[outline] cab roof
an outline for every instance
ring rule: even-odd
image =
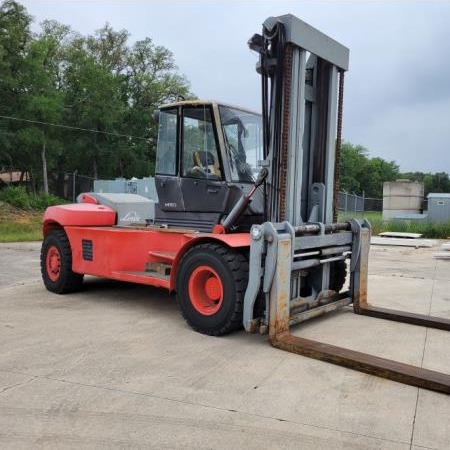
[[[198,99],[196,100],[185,100],[164,104],[159,106],[159,109],[163,109],[171,107],[186,106],[203,106],[201,105],[210,106],[225,106],[230,108],[237,109],[244,112],[252,114],[261,115],[261,113],[239,106],[217,101],[216,100],[206,99],[202,100]]]

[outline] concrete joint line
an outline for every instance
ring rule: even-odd
[[[420,388],[417,388],[417,392],[415,408],[413,421],[412,426],[410,445],[410,450],[412,449],[414,437],[416,419],[419,400],[420,392]],[[434,270],[434,274],[431,288],[429,305],[428,314],[429,315],[431,314],[431,310],[432,304],[435,285],[437,268],[437,261],[436,259]],[[426,345],[428,336],[428,327],[425,330],[425,335],[423,347],[422,351],[422,355],[420,367],[423,367],[424,358],[426,349]]]
[[[217,411],[241,414],[245,416],[254,417],[263,419],[289,423],[295,425],[299,425],[307,427],[341,433],[348,435],[372,439],[383,442],[387,442],[395,444],[409,444],[409,442],[387,439],[372,435],[358,433],[347,430],[343,430],[304,422],[294,421],[287,419],[232,409],[211,405],[199,403],[187,400],[183,400],[160,396],[149,392],[142,392],[96,385],[56,378],[49,376],[37,375],[33,375],[33,378],[24,382],[18,384],[20,385],[28,383],[36,379],[41,379],[91,388],[98,389],[131,395],[137,395],[165,401],[216,410]],[[20,375],[27,375],[31,376],[30,374],[1,369],[0,372],[12,373]]]

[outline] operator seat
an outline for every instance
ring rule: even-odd
[[[219,166],[214,156],[211,152],[207,151],[195,151],[193,154],[194,166],[191,171],[191,175],[198,176],[217,180],[221,179],[221,174]]]

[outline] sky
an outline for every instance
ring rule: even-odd
[[[227,1],[165,2],[147,1],[22,1],[37,23],[45,19],[54,19],[83,34],[92,34],[108,21],[116,30],[127,29],[131,34],[130,43],[149,36],[156,45],[163,45],[172,51],[179,70],[190,82],[192,92],[200,98],[219,100],[256,110],[260,110],[260,80],[255,70],[257,55],[248,49],[247,41],[255,33],[260,33],[262,24],[267,17],[291,13],[338,41],[350,49],[350,68],[345,79],[343,138],[349,142],[367,147],[370,157],[377,157],[396,162],[402,171],[450,172],[450,61],[449,55],[450,32],[450,3],[432,2],[343,2]]]

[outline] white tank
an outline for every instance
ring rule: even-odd
[[[423,183],[409,181],[410,180],[400,180],[383,183],[383,220],[390,220],[400,215],[411,214],[420,214],[421,212],[424,194],[424,187]]]

